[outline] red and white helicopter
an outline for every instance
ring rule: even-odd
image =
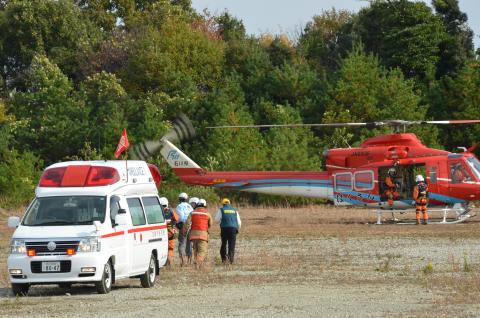
[[[193,136],[194,129],[187,117],[181,116],[175,122],[172,130],[160,140],[147,142],[132,148],[133,157],[145,159],[159,150],[177,176],[186,184],[209,186],[266,194],[299,196],[332,200],[337,205],[355,205],[380,210],[406,210],[415,207],[412,196],[416,175],[421,174],[426,177],[429,188],[429,206],[443,206],[444,215],[442,223],[458,223],[470,217],[467,213],[472,207],[471,203],[480,199],[480,162],[469,149],[461,153],[455,153],[426,147],[414,133],[398,133],[381,135],[365,140],[359,147],[331,149],[324,151],[326,171],[221,171],[206,171],[175,146],[171,141]],[[222,126],[208,128],[256,128],[309,126],[314,127],[367,127],[394,126],[398,132],[402,127],[419,124],[467,124],[480,123],[480,120],[413,121],[391,120],[379,122],[359,123],[276,125]],[[396,179],[398,196],[391,207],[384,197],[384,181],[390,168],[396,169]],[[455,211],[454,221],[447,221],[447,211]],[[458,179],[459,170],[464,177]]]

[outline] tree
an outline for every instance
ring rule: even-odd
[[[183,16],[169,16],[158,26],[155,21],[146,22],[133,26],[131,35],[135,38],[128,52],[129,58],[128,65],[121,76],[126,87],[129,92],[163,91],[170,95],[183,95],[185,91],[190,91],[192,86],[201,92],[205,92],[212,88],[220,77],[222,72],[224,55],[222,41],[211,41],[206,34],[201,31],[193,29]]]
[[[58,66],[53,63],[46,57],[42,55],[38,55],[33,58],[31,65],[26,74],[26,83],[28,91],[15,93],[8,104],[8,112],[14,115],[19,122],[15,131],[15,147],[22,151],[29,150],[38,153],[48,163],[60,160],[66,156],[74,154],[81,147],[87,125],[87,112],[85,108],[74,96],[72,83],[61,71]]]
[[[268,170],[282,170],[286,171],[297,170],[318,170],[320,165],[319,154],[317,146],[317,142],[311,130],[307,128],[270,128],[263,134],[268,148],[267,158],[269,158],[266,168]],[[275,105],[265,101],[260,104],[262,114],[267,118],[270,124],[301,124],[302,122],[299,111],[287,105]]]
[[[38,54],[45,55],[66,74],[75,78],[77,53],[85,47],[91,46],[98,42],[100,38],[99,33],[88,20],[83,19],[78,8],[70,0],[61,0],[59,1],[13,1],[8,3],[4,11],[0,12],[0,27],[1,31],[0,36],[0,72],[10,88],[25,89],[21,82],[23,72],[31,63],[33,57]]]
[[[331,10],[323,11],[321,15],[316,15],[306,26],[300,37],[298,48],[310,63],[314,65],[319,72],[332,71],[336,70],[339,64],[340,59],[352,48],[352,35],[351,28],[353,17],[349,11],[343,10],[336,10],[333,7]]]
[[[330,97],[324,117],[324,122],[364,122],[393,119],[414,120],[421,120],[425,119],[427,107],[420,104],[421,98],[414,88],[414,80],[406,80],[399,69],[388,70],[381,66],[378,58],[371,54],[365,54],[361,46],[355,48],[343,61],[339,73],[338,78],[330,93]],[[414,127],[411,132],[417,132],[426,144],[437,145],[435,128]],[[366,138],[381,133],[389,132],[390,128],[370,130],[362,129],[359,133],[350,136],[352,142],[359,142]],[[329,140],[323,140],[328,146]]]
[[[398,67],[402,70],[406,77],[424,79],[430,74],[434,74],[436,66],[440,59],[440,43],[445,40],[446,32],[441,21],[424,2],[413,2],[405,0],[379,0],[371,2],[369,7],[360,10],[354,24],[354,30],[364,45],[367,52],[371,52],[377,55],[385,66],[393,68]]]
[[[468,19],[467,15],[460,10],[458,0],[433,0],[432,3],[435,9],[437,15],[443,23],[447,33],[440,45],[440,62],[438,63],[437,76],[441,77],[448,74],[455,74],[464,66],[466,62],[474,57],[473,32],[469,27],[467,23]]]
[[[266,164],[266,151],[265,144],[260,133],[254,129],[215,129],[201,134],[202,138],[196,142],[192,147],[193,151],[204,165],[212,170],[263,170]],[[202,120],[196,121],[201,127],[215,125],[228,125],[253,124],[253,120],[248,111],[243,94],[238,84],[234,78],[230,77],[225,79],[225,83],[207,96],[202,105],[206,112],[201,116]]]
[[[462,68],[455,77],[446,76],[438,89],[439,98],[436,102],[440,109],[437,109],[437,114],[441,114],[442,119],[477,119],[480,112],[480,61],[471,61]],[[449,149],[453,150],[460,146],[469,146],[479,142],[480,129],[480,125],[465,125],[462,129],[452,126],[442,128],[443,132],[441,135],[442,143]]]
[[[229,42],[235,40],[240,40],[246,38],[246,32],[245,27],[242,21],[236,18],[231,16],[228,12],[225,12],[220,15],[216,17],[217,26],[220,33],[224,41]]]
[[[128,127],[125,113],[131,101],[121,84],[119,79],[115,75],[105,72],[100,72],[86,79],[81,86],[81,90],[79,94],[84,102],[85,106],[88,111],[88,119],[89,127],[87,137],[97,149],[100,149],[105,158],[113,158],[113,154],[119,137],[123,129]]]

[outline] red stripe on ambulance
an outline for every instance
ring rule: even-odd
[[[120,236],[124,234],[124,231],[118,231],[120,232],[115,232],[107,234],[101,235],[101,238],[106,238],[111,237]]]
[[[157,226],[153,226],[138,228],[129,229],[128,232],[128,233],[132,233],[148,231],[161,229],[165,229],[168,227],[165,225],[159,225]]]

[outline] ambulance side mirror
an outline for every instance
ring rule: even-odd
[[[17,228],[19,226],[20,222],[20,218],[15,216],[12,216],[8,218],[8,227],[11,228]]]
[[[125,213],[120,213],[120,210],[119,212],[115,217],[115,225],[118,226],[124,226],[128,224],[127,214]]]

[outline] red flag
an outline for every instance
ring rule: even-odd
[[[121,137],[119,141],[114,154],[115,158],[118,158],[120,155],[122,153],[128,149],[129,145],[126,129],[124,129],[122,133]]]

